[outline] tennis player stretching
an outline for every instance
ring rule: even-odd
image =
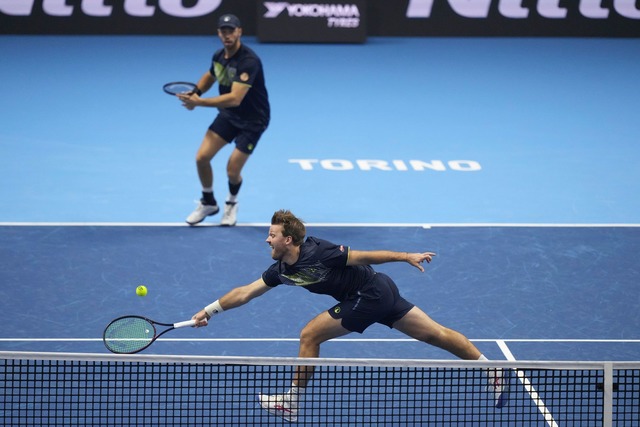
[[[424,272],[423,261],[429,263],[436,254],[431,252],[413,253],[386,251],[359,251],[310,236],[305,240],[306,229],[302,221],[287,210],[281,210],[274,213],[266,242],[270,245],[272,258],[277,261],[263,273],[261,278],[248,285],[235,288],[193,316],[197,326],[206,326],[211,317],[224,311],[241,306],[281,284],[300,286],[313,293],[329,295],[337,300],[338,304],[319,314],[304,327],[300,335],[299,358],[319,357],[322,342],[354,332],[361,333],[373,323],[380,323],[396,329],[413,338],[443,349],[462,359],[471,360],[487,360],[474,345],[462,334],[438,324],[419,308],[402,297],[392,279],[385,274],[375,272],[370,265],[392,262],[406,262]],[[269,412],[292,422],[298,419],[298,402],[313,374],[313,367],[300,366],[296,369],[290,390],[284,394],[272,395],[259,395],[260,405]],[[490,391],[494,393],[496,407],[502,407],[506,397],[506,387],[502,387],[502,370],[486,370]]]

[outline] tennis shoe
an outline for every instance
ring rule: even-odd
[[[222,215],[221,224],[223,226],[235,226],[237,222],[238,202],[226,202],[224,208],[223,217]]]
[[[280,417],[289,422],[296,422],[298,414],[298,404],[296,399],[292,399],[291,394],[265,395],[260,393],[258,397],[259,402],[262,408],[271,414]]]
[[[205,204],[202,199],[201,199],[196,209],[187,217],[186,222],[190,225],[195,225],[203,221],[207,216],[211,216],[216,214],[220,211],[218,205],[213,205]]]
[[[489,383],[486,390],[494,395],[494,406],[499,409],[505,406],[508,400],[508,388],[509,370],[497,369],[488,369],[487,374]]]

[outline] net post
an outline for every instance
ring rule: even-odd
[[[613,423],[613,364],[610,362],[604,362],[604,376],[603,380],[604,384],[603,409],[603,427],[612,427]]]

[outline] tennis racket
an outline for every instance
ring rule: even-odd
[[[108,350],[114,353],[125,354],[131,354],[139,352],[145,349],[161,336],[172,330],[183,327],[194,326],[197,321],[191,320],[170,324],[158,322],[149,319],[142,316],[129,315],[115,319],[108,324],[103,334],[103,341]],[[158,333],[156,326],[167,326],[168,328]]]
[[[168,94],[173,95],[183,94],[193,92],[198,88],[195,84],[187,82],[171,82],[167,83],[163,86],[163,90]]]

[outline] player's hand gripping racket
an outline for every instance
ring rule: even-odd
[[[196,91],[197,87],[195,84],[187,82],[171,82],[164,85],[163,89],[167,94],[174,95],[191,93]]]
[[[147,348],[159,337],[172,330],[183,327],[194,326],[197,321],[191,320],[170,324],[157,322],[141,316],[131,315],[116,318],[108,324],[103,334],[103,341],[108,350],[114,353],[125,354],[131,354],[139,352]],[[155,326],[167,326],[168,328],[158,333]]]

